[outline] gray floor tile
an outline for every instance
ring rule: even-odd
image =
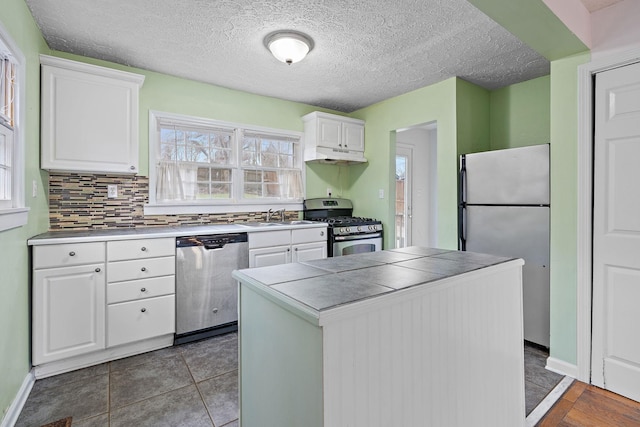
[[[182,388],[194,382],[181,355],[177,353],[170,357],[156,359],[142,365],[137,365],[128,369],[118,370],[110,373],[110,403],[111,409],[117,408],[174,390]]]
[[[136,366],[141,365],[160,358],[169,358],[174,356],[179,353],[178,348],[173,346],[165,348],[117,360],[110,362],[109,367],[111,372],[130,368]]]
[[[238,382],[238,371],[233,371],[202,382],[197,384],[199,390],[216,426],[222,426],[238,418],[238,395],[239,391]]]
[[[108,364],[105,363],[97,365],[73,371],[38,380],[34,385],[32,392],[36,392],[63,385],[69,385],[75,382],[100,375],[108,375]]]
[[[70,386],[46,387],[40,390],[32,390],[15,425],[19,427],[27,427],[38,426],[71,416],[75,425],[76,419],[78,421],[108,412],[108,375],[100,375],[73,382]]]
[[[238,342],[237,333],[233,332],[206,340],[186,344],[179,347],[184,358],[195,381],[198,382],[238,369]]]
[[[128,427],[132,426],[141,427],[159,427],[163,426],[172,427],[184,426],[195,427],[213,427],[212,423],[202,400],[194,384],[189,386],[176,390],[130,405],[113,410],[111,414],[110,427]]]
[[[525,391],[526,389],[525,397],[526,415],[528,415],[546,396],[550,390],[529,382],[525,383]]]
[[[220,427],[239,427],[239,420],[235,420],[235,421]]]
[[[78,421],[75,419],[72,420],[72,427],[109,427],[109,414],[103,414],[98,416]]]

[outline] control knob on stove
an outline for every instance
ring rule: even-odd
[[[362,227],[358,226],[357,229],[358,232],[361,232],[362,231]]]

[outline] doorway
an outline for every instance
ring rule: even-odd
[[[395,247],[404,247],[413,245],[435,247],[437,240],[437,216],[436,211],[437,189],[437,124],[433,122],[396,130],[396,172],[394,176],[395,181],[391,186],[396,191],[395,218]]]

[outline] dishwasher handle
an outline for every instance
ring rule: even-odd
[[[223,248],[226,244],[247,242],[248,238],[247,233],[232,233],[228,234],[223,234],[203,235],[180,237],[176,238],[176,248],[201,246],[209,250],[213,250]]]

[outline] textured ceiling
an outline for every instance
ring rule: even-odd
[[[619,2],[623,0],[581,0],[581,1],[585,6],[588,10],[589,12],[593,12],[609,6]]]
[[[134,0],[104,0],[99,2],[83,0],[25,0],[50,48],[249,92],[347,112],[456,76],[489,89],[494,89],[549,74],[549,62],[465,0]],[[314,40],[315,46],[306,59],[290,66],[277,61],[263,46],[263,38],[272,31],[287,29],[304,32]]]

